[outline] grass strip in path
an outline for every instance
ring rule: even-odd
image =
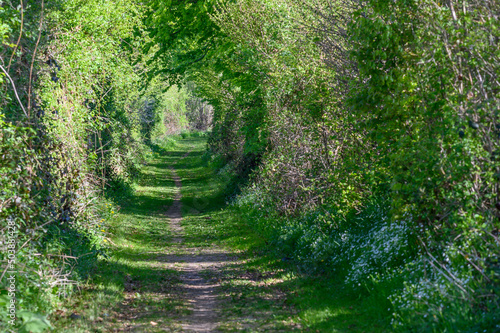
[[[282,257],[279,250],[269,246],[266,241],[254,228],[247,212],[226,204],[227,198],[224,193],[223,176],[218,176],[216,171],[206,166],[202,154],[192,154],[178,167],[178,173],[183,180],[183,190],[184,218],[182,222],[184,228],[186,245],[197,247],[217,245],[236,255],[237,259],[223,266],[221,270],[206,276],[220,283],[220,294],[222,308],[219,329],[223,332],[354,332],[365,333],[391,332],[389,311],[390,303],[386,298],[373,298],[369,293],[363,292],[354,294],[343,288],[343,283],[330,274],[307,274],[299,264]]]
[[[176,256],[175,260],[181,263],[180,266],[183,294],[183,298],[189,303],[190,314],[178,320],[183,331],[192,332],[211,332],[215,330],[218,325],[218,300],[216,296],[216,289],[218,285],[205,279],[202,275],[202,271],[213,270],[217,270],[227,260],[227,256],[220,249],[214,248],[204,248],[198,252],[196,248],[191,248],[183,246],[183,229],[180,223],[182,219],[181,211],[182,207],[180,190],[183,185],[173,166],[171,170],[178,192],[175,196],[173,204],[167,213],[167,216],[170,220],[169,226],[176,236],[172,240],[179,245],[179,250],[187,254]],[[186,153],[183,158],[187,157],[189,153]]]
[[[121,208],[108,227],[107,232],[114,245],[110,249],[110,259],[101,262],[94,277],[75,298],[69,301],[66,308],[54,315],[56,332],[177,332],[181,331],[252,332],[391,332],[383,308],[387,308],[387,300],[374,300],[364,294],[352,295],[338,287],[342,284],[330,276],[315,276],[304,274],[294,263],[279,258],[279,249],[271,249],[252,227],[252,222],[242,210],[226,205],[226,198],[223,192],[224,184],[217,172],[208,166],[203,157],[206,141],[202,138],[188,138],[178,141],[175,148],[159,152],[142,171],[142,175],[133,195],[117,202]],[[178,191],[182,180],[182,198]]]

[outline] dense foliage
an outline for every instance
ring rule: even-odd
[[[168,135],[192,128],[210,131],[207,159],[218,167],[230,200],[252,218],[254,228],[278,251],[304,271],[340,277],[345,288],[369,297],[375,295],[391,305],[381,315],[391,318],[395,331],[495,331],[500,320],[500,203],[498,186],[500,177],[500,100],[499,1],[451,0],[443,3],[426,0],[273,0],[202,0],[196,1],[72,0],[15,2],[0,1],[1,72],[0,77],[0,206],[1,250],[0,328],[9,326],[9,251],[15,243],[17,324],[19,331],[42,330],[50,326],[46,316],[59,306],[78,283],[91,274],[97,258],[105,258],[107,236],[103,221],[115,212],[111,199],[130,189],[135,174],[154,144],[170,145]]]
[[[499,207],[498,199],[499,99],[498,2],[466,0],[441,3],[422,0],[403,1],[239,0],[235,1],[198,1],[194,6],[178,6],[166,16],[153,15],[156,25],[152,34],[153,40],[169,49],[159,56],[171,68],[170,75],[181,75],[197,84],[196,93],[214,107],[213,129],[209,143],[211,155],[227,182],[229,195],[243,191],[235,202],[255,218],[255,226],[277,247],[299,265],[321,272],[333,271],[345,278],[345,287],[382,294],[390,301],[394,328],[409,331],[461,331],[498,329],[500,278]],[[186,67],[186,44],[194,51],[207,50]],[[196,17],[197,23],[181,24],[188,18]],[[162,2],[152,1],[152,8],[161,7]]]
[[[1,106],[0,119],[0,224],[1,234],[0,331],[12,330],[22,332],[39,332],[51,326],[46,317],[62,305],[83,281],[94,274],[96,260],[106,258],[107,232],[104,222],[117,211],[112,199],[130,190],[135,174],[151,150],[150,145],[170,133],[178,132],[189,127],[188,114],[200,111],[195,107],[186,110],[186,102],[193,100],[189,91],[182,89],[165,90],[170,85],[159,75],[146,86],[148,71],[146,63],[152,57],[142,51],[142,45],[148,42],[143,23],[145,6],[131,0],[106,1],[96,0],[89,1],[71,0],[67,1],[32,1],[26,2],[0,1],[1,64],[0,83]],[[9,313],[11,300],[15,300],[15,308]],[[15,286],[15,298],[12,297],[11,286]]]

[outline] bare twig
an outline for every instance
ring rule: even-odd
[[[9,71],[14,56],[16,51],[19,46],[21,38],[22,38],[24,23],[24,9],[22,0],[21,1],[21,23],[19,36],[15,47],[11,55],[11,56],[7,67]]]
[[[469,294],[461,284],[459,279],[452,273],[442,264],[431,254],[426,245],[424,241],[419,237],[419,239],[425,250],[428,256],[433,260],[428,262],[436,269],[448,280],[456,286],[466,294],[469,295]],[[440,268],[437,267],[432,261],[434,261],[438,266],[439,264]],[[443,270],[444,271],[449,275],[444,274]]]
[[[458,250],[458,251],[473,267],[489,282],[491,282],[490,278],[487,277],[480,268],[476,265],[469,259],[467,255],[465,255],[462,251]]]
[[[7,76],[11,83],[16,97],[26,117],[29,118],[27,113],[23,105],[22,104],[17,92],[14,81],[12,79],[6,70],[1,64],[0,67],[6,76]]]

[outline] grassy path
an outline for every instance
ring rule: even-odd
[[[181,178],[177,174],[173,166],[170,169],[176,187],[178,191],[175,196],[173,203],[166,215],[170,221],[169,226],[174,233],[173,242],[179,244],[179,249],[183,254],[174,255],[173,261],[180,263],[180,267],[183,295],[183,299],[189,303],[190,314],[179,319],[181,328],[185,331],[200,332],[210,332],[216,329],[218,322],[218,316],[217,311],[219,307],[215,289],[218,285],[205,279],[202,275],[204,271],[211,270],[217,270],[220,264],[227,261],[226,255],[216,248],[204,249],[200,251],[196,248],[183,246],[183,240],[184,232],[181,224],[182,218],[182,204],[181,200],[182,195],[180,191],[182,184]],[[182,157],[185,158],[189,155],[189,152]]]
[[[202,138],[178,139],[177,146],[168,150],[158,150],[143,169],[141,177],[133,193],[118,200],[120,208],[106,228],[110,249],[110,259],[101,262],[93,277],[78,296],[68,302],[67,308],[58,312],[51,318],[58,332],[291,332],[387,332],[387,324],[376,310],[386,304],[372,304],[362,299],[363,295],[346,295],[339,291],[335,281],[304,275],[288,262],[281,260],[250,227],[251,222],[240,212],[226,206],[220,183],[213,170],[207,167],[203,160],[206,141]]]

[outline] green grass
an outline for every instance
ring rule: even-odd
[[[390,305],[387,299],[378,299],[366,293],[355,294],[343,288],[343,283],[330,276],[313,276],[302,273],[294,264],[283,260],[279,256],[279,251],[267,248],[263,239],[253,231],[242,212],[230,208],[208,212],[212,219],[206,222],[205,215],[193,216],[185,220],[185,228],[198,240],[208,239],[222,246],[227,246],[239,255],[237,263],[228,265],[221,274],[222,288],[222,298],[226,299],[224,312],[225,322],[224,327],[226,331],[288,331],[292,330],[318,332],[390,332],[388,318]]]
[[[149,327],[152,321],[168,325],[171,318],[164,313],[178,314],[186,312],[186,307],[175,294],[179,282],[178,271],[167,267],[159,254],[175,251],[170,242],[171,234],[164,214],[172,203],[175,185],[170,176],[169,165],[177,156],[177,152],[167,152],[156,148],[156,153],[142,170],[141,175],[134,187],[134,195],[120,198],[116,203],[118,209],[106,225],[109,258],[100,260],[97,272],[68,303],[52,316],[57,332],[107,332],[125,327],[130,321],[137,325],[149,326],[147,331],[155,331],[155,327]]]
[[[205,165],[201,154],[190,154],[182,163],[183,167],[177,171],[183,180],[183,200],[186,210],[183,222],[187,241],[191,242],[191,246],[203,246],[213,243],[228,249],[227,253],[234,253],[238,258],[236,263],[227,265],[220,275],[212,278],[220,279],[222,287],[221,298],[225,304],[223,313],[226,322],[221,326],[224,331],[288,331],[292,330],[318,332],[390,332],[389,320],[390,314],[388,310],[390,305],[386,298],[381,298],[364,292],[358,294],[343,288],[343,284],[333,276],[313,276],[305,274],[292,263],[281,259],[279,249],[268,248],[266,240],[255,231],[248,213],[232,206],[226,206],[223,194],[223,185],[216,175],[215,171]]]
[[[170,242],[172,236],[165,213],[172,202],[175,186],[168,166],[174,165],[182,181],[184,246],[202,249],[213,244],[223,249],[230,259],[221,271],[204,271],[204,278],[220,282],[219,297],[222,305],[220,330],[224,332],[240,331],[247,332],[263,331],[348,332],[390,332],[387,301],[366,293],[357,294],[343,288],[342,283],[330,275],[310,276],[299,270],[293,262],[281,260],[279,249],[270,248],[264,239],[254,229],[249,214],[232,206],[227,206],[223,195],[224,185],[214,170],[207,165],[203,158],[206,142],[204,137],[188,136],[184,139],[176,138],[176,144],[167,151],[157,148],[155,154],[143,169],[133,195],[121,199],[116,203],[119,208],[106,227],[110,243],[110,258],[99,263],[98,272],[63,308],[51,317],[57,332],[106,332],[134,327],[141,332],[156,332],[172,330],[175,318],[188,311],[179,294],[179,275],[175,265],[166,265],[165,256],[180,254],[179,246]],[[70,319],[72,312],[82,318]]]

